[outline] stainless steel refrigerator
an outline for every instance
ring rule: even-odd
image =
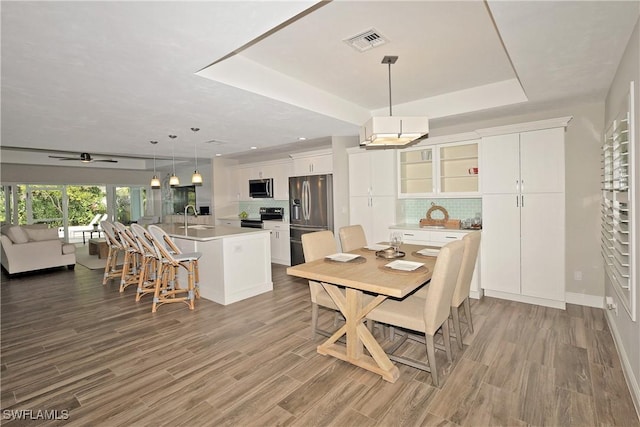
[[[333,205],[332,174],[317,175],[294,177],[289,177],[290,217],[290,229],[291,265],[297,265],[305,262],[302,247],[301,236],[306,233],[324,230],[333,230]]]

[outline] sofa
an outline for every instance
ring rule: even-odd
[[[48,228],[46,224],[22,225],[9,225],[0,227],[1,266],[10,274],[18,273],[55,267],[66,266],[70,269],[74,269],[76,261],[75,250],[75,245],[66,243],[60,240],[57,228]]]

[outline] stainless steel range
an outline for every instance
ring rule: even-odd
[[[241,227],[250,228],[263,228],[263,221],[268,220],[282,220],[284,215],[284,208],[278,207],[262,207],[259,209],[260,215],[260,219],[241,219]]]

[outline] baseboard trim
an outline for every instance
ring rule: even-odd
[[[636,377],[635,376],[629,359],[622,344],[622,339],[619,333],[611,310],[605,310],[606,317],[608,325],[613,337],[622,366],[625,379],[631,395],[638,417],[640,418],[640,386]]]
[[[509,300],[526,303],[560,309],[566,309],[566,305],[564,301],[559,301],[540,298],[521,295],[498,291],[486,289],[485,288],[484,292],[486,296]]]
[[[597,308],[604,308],[604,296],[599,296],[589,295],[578,293],[566,292],[565,297],[566,303],[574,304],[579,305]]]

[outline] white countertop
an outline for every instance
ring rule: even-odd
[[[270,233],[270,231],[261,229],[251,228],[238,228],[219,225],[215,226],[207,225],[192,225],[185,231],[184,225],[178,225],[162,224],[160,227],[172,237],[182,239],[198,241],[208,241],[225,238],[231,238],[235,236],[241,235],[261,233]]]
[[[217,219],[222,220],[240,220],[241,218],[237,215],[227,215],[229,216],[217,217]]]

